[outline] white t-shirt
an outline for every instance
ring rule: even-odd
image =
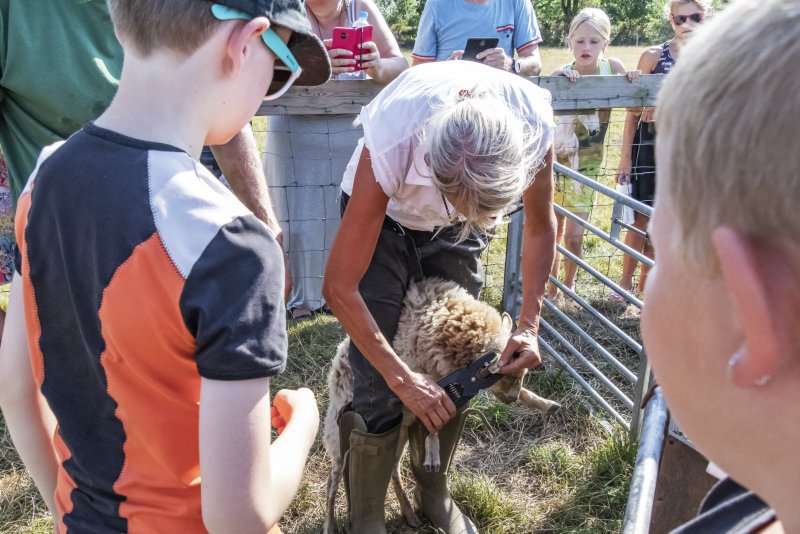
[[[480,87],[498,96],[528,120],[538,140],[533,149],[538,160],[543,158],[552,143],[554,125],[550,93],[519,76],[475,62],[463,61],[446,61],[419,65],[408,69],[377,95],[375,99],[362,109],[360,117],[364,133],[345,171],[341,188],[348,195],[352,194],[355,172],[364,145],[370,150],[372,167],[376,180],[390,199],[387,208],[387,215],[409,229],[431,231],[437,227],[452,224],[447,212],[454,213],[453,206],[445,202],[433,183],[428,167],[424,160],[425,149],[420,143],[423,130],[431,116],[444,106],[456,101],[460,91]]]

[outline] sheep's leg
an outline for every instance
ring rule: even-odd
[[[437,432],[426,436],[425,443],[425,460],[423,464],[427,472],[437,472],[441,469],[440,448],[439,440]]]
[[[542,398],[524,387],[520,391],[519,400],[525,404],[528,408],[537,410],[545,414],[555,413],[561,406],[560,404],[554,401]]]
[[[399,462],[396,462],[393,469],[391,481],[400,507],[401,513],[406,523],[413,528],[418,528],[422,527],[423,523],[414,511],[411,503],[403,487],[399,467]]]
[[[403,453],[406,447],[408,440],[408,432],[409,426],[415,422],[416,418],[411,411],[404,407],[403,414],[396,452],[396,457],[392,472],[391,481],[395,493],[403,516],[406,523],[413,528],[418,528],[422,527],[423,523],[415,513],[411,504],[403,487],[399,468]]]
[[[334,534],[335,518],[335,502],[342,471],[341,458],[333,458],[331,469],[328,479],[326,497],[327,504],[326,513],[323,529],[323,534]]]

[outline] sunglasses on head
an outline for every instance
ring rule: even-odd
[[[275,70],[291,71],[291,74],[280,89],[272,93],[268,93],[263,100],[273,100],[284,94],[292,85],[302,72],[301,67],[287,46],[280,37],[272,28],[268,28],[262,35],[262,39],[266,45],[275,55],[279,59],[283,62],[283,65],[275,65]],[[247,14],[219,4],[212,4],[211,10],[213,15],[220,20],[231,20],[236,19],[251,20],[253,17]]]
[[[703,20],[705,16],[701,13],[694,13],[689,15],[671,15],[674,22],[677,26],[681,26],[690,20],[695,23],[700,24]]]

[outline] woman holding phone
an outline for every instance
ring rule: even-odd
[[[310,318],[314,312],[326,309],[321,290],[323,269],[340,220],[339,210],[336,200],[341,179],[348,159],[362,133],[360,128],[353,125],[354,115],[291,115],[269,116],[267,120],[264,163],[265,174],[269,177],[270,193],[284,236],[284,247],[288,254],[293,278],[293,288],[287,304],[290,319]],[[381,83],[389,83],[408,67],[395,38],[373,0],[307,0],[306,11],[312,30],[325,44],[332,63],[332,79],[373,79]],[[368,14],[367,20],[372,27],[372,41],[364,42],[360,56],[354,56],[351,51],[332,47],[333,29],[339,27],[352,27],[362,10]],[[355,70],[357,60],[364,70]]]
[[[351,339],[349,358],[354,374],[354,394],[351,408],[340,413],[339,428],[343,450],[348,450],[345,471],[349,497],[349,533],[385,533],[383,506],[400,432],[401,405],[392,401],[397,396],[431,432],[438,432],[442,471],[428,474],[421,464],[424,455],[419,442],[410,442],[412,470],[417,481],[415,496],[420,510],[436,527],[449,534],[478,532],[452,501],[445,481],[466,417],[432,379],[409,370],[391,347],[409,282],[432,275],[456,282],[477,297],[483,283],[481,257],[500,217],[521,197],[526,212],[522,263],[523,301],[519,322],[500,358],[500,373],[509,373],[541,363],[536,336],[544,287],[554,256],[555,229],[552,205],[553,192],[552,163],[553,120],[549,94],[523,78],[476,62],[450,61],[411,68],[381,92],[359,115],[365,132],[348,165],[342,183],[343,219],[326,267],[323,294]]]

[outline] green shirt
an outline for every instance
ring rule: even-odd
[[[115,94],[122,65],[122,50],[115,37],[105,0],[0,0],[0,142],[7,161],[12,198],[15,203],[34,168],[39,153],[44,146],[67,137],[103,112]]]

